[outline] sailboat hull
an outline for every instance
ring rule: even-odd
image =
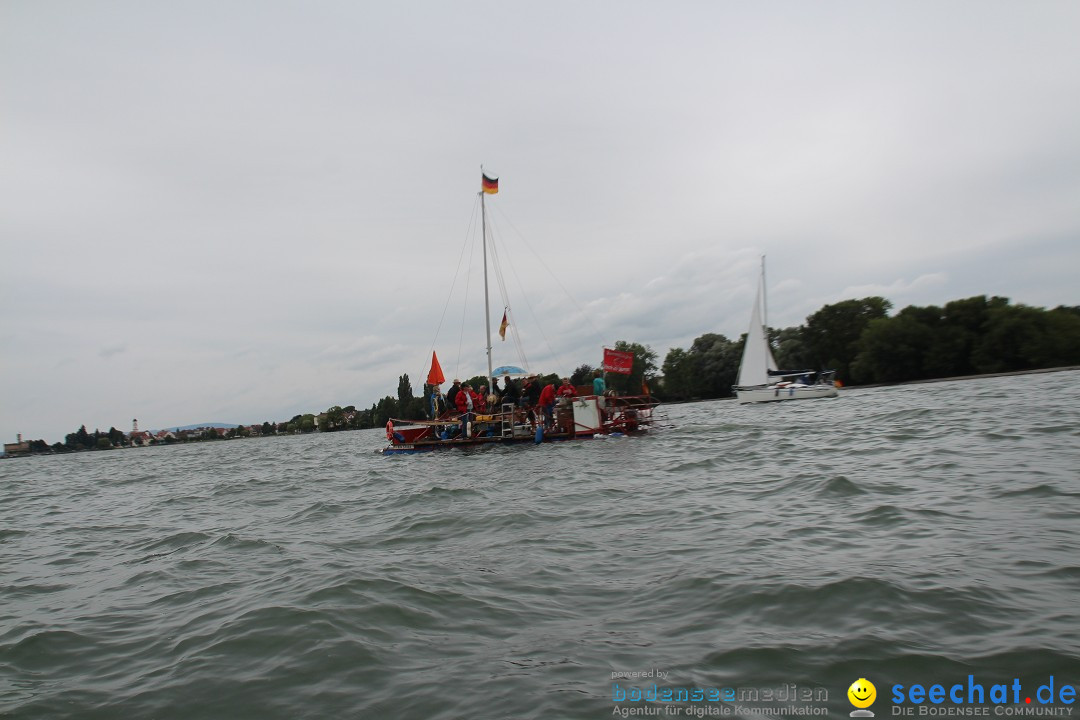
[[[740,403],[774,402],[778,401],[838,397],[838,389],[833,385],[823,385],[793,386],[771,386],[743,389],[736,389],[736,395]]]

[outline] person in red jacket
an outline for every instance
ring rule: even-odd
[[[548,384],[542,389],[538,401],[538,403],[543,411],[545,430],[551,429],[553,425],[553,412],[556,394],[554,384]]]
[[[576,397],[577,393],[575,387],[570,382],[570,378],[563,378],[561,386],[557,389],[557,395],[560,397]]]
[[[477,397],[468,384],[463,384],[456,397],[456,402],[458,410],[462,413],[461,418],[461,437],[467,437],[467,427],[469,422],[473,420],[477,405]]]

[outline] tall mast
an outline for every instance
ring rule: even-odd
[[[763,327],[765,331],[766,342],[768,345],[767,302],[765,264],[765,255],[761,255],[761,289],[763,305]]]
[[[488,287],[488,274],[486,246],[486,212],[484,195],[487,194],[481,190],[482,219],[483,258],[484,270],[485,306],[486,345],[487,361],[487,369],[488,385],[489,391],[493,388],[492,369],[492,347],[490,327],[490,317]]]

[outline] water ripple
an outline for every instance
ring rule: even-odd
[[[858,677],[881,678],[879,688],[959,677],[1080,678],[1080,545],[1074,528],[1080,511],[1080,383],[1030,376],[846,391],[836,400],[754,406],[718,401],[668,407],[672,427],[648,437],[383,458],[379,430],[36,458],[0,463],[0,544],[5,581],[0,588],[0,714],[5,717],[306,718],[575,718],[612,716],[611,673],[653,668],[669,671],[672,684],[827,687],[829,712],[849,713],[844,691]]]

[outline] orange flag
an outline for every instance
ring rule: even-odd
[[[427,379],[427,385],[440,385],[445,382],[445,378],[435,352],[433,351],[431,367]]]
[[[499,334],[502,340],[505,341],[505,337],[506,331],[509,325],[507,316],[507,312],[504,308],[504,313],[501,324],[499,330]]]

